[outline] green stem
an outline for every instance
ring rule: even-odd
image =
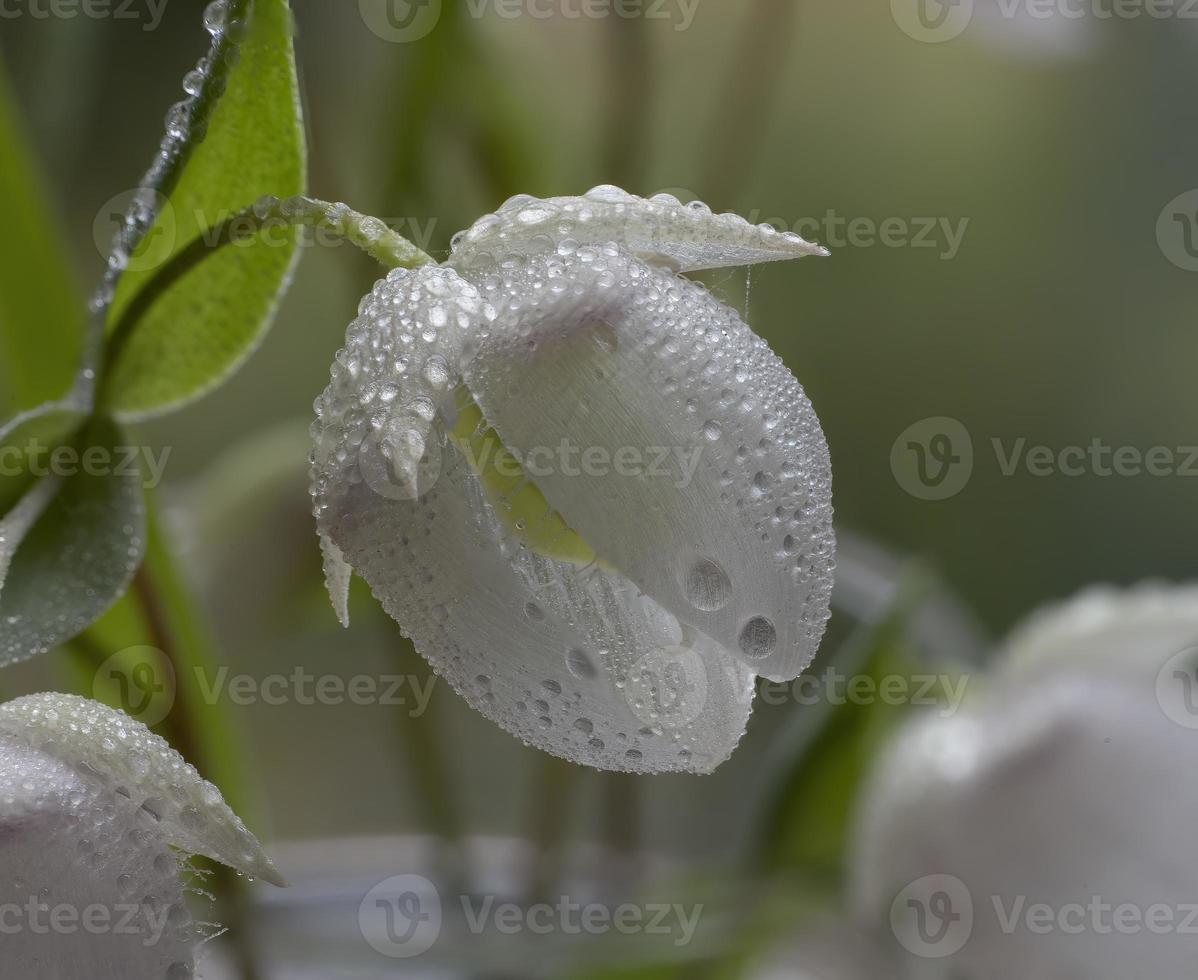
[[[164,202],[176,188],[192,155],[201,142],[216,108],[227,86],[241,34],[236,31],[222,30],[214,35],[210,49],[201,63],[203,80],[199,90],[185,101],[189,123],[183,139],[168,134],[163,139],[156,158],[139,185],[139,192],[134,198],[101,283],[90,304],[92,315],[86,327],[82,365],[70,399],[90,406],[103,381],[105,370],[110,363],[105,344],[108,314],[119,279],[126,269],[128,260],[160,217],[157,203],[147,213],[138,215],[142,220],[134,220],[137,207],[147,207],[147,202]],[[228,0],[225,23],[240,24],[252,13],[253,0]]]
[[[167,729],[176,749],[216,785],[236,812],[246,817],[250,809],[247,778],[240,761],[240,741],[226,712],[219,704],[204,701],[197,679],[216,670],[212,644],[166,540],[152,495],[147,494],[147,554],[131,588],[142,612],[151,643],[167,657],[176,672],[176,699]],[[228,925],[242,980],[254,980],[258,975],[248,924],[246,887],[236,873],[220,864],[213,864],[212,883],[223,918]]]

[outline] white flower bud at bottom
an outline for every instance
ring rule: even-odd
[[[140,724],[102,705],[63,695],[37,695],[0,706],[0,976],[34,980],[185,980],[195,975],[194,948],[203,935],[187,906],[186,854],[202,852],[226,861],[244,873],[279,878],[257,844],[220,798],[220,794],[163,742]]]

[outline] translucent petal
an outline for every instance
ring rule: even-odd
[[[828,617],[834,549],[829,455],[819,423],[803,391],[788,369],[741,320],[700,286],[606,248],[565,249],[503,264],[475,278],[496,317],[480,335],[463,374],[484,415],[566,523],[594,549],[605,567],[617,570],[685,624],[703,633],[759,674],[778,680],[793,678],[811,661]]]
[[[755,225],[733,213],[715,214],[699,201],[684,205],[674,196],[662,193],[650,199],[639,198],[611,185],[601,185],[581,196],[538,199],[525,195],[510,198],[496,213],[482,217],[468,230],[455,237],[449,264],[462,270],[502,261],[512,256],[541,250],[547,245],[568,241],[580,246],[614,243],[646,262],[684,272],[792,259],[810,255],[828,255],[827,250],[788,232],[779,232],[770,225]]]
[[[5,910],[4,936],[0,952],[3,976],[33,980],[52,977],[62,980],[125,980],[142,977],[191,978],[194,945],[201,937],[188,909],[179,859],[163,837],[156,833],[137,803],[52,753],[43,752],[5,730],[0,733],[0,907]],[[49,928],[51,921],[72,922],[74,927]],[[84,915],[93,927],[84,929]]]
[[[348,607],[352,570],[336,545],[327,535],[321,534],[320,541],[326,586],[339,621],[344,626],[349,626],[349,614]]]
[[[328,532],[330,515],[351,486],[363,482],[388,499],[409,500],[417,495],[425,482],[436,478],[439,446],[428,438],[441,401],[452,398],[464,344],[485,313],[477,290],[450,270],[425,266],[413,272],[395,270],[362,301],[359,317],[348,327],[346,346],[337,355],[328,389],[316,403],[317,418],[313,426],[312,493],[330,595],[341,622],[348,621],[349,566]]]
[[[313,489],[320,526],[438,672],[482,713],[527,742],[559,756],[601,768],[638,772],[709,771],[730,754],[745,729],[751,705],[754,677],[719,645],[684,626],[615,570],[538,552],[527,545],[529,528],[504,511],[506,495],[535,500],[498,484],[471,454],[478,445],[494,445],[484,432],[455,431],[468,406],[459,405],[453,391],[467,333],[479,338],[497,314],[474,289],[446,270],[425,269],[378,283],[352,326],[329,388],[318,404]],[[379,465],[378,432],[410,433],[392,440],[387,467]],[[383,410],[375,405],[381,385],[396,387]]]
[[[364,483],[351,487],[333,535],[350,562],[436,670],[475,708],[523,741],[563,758],[599,768],[634,772],[711,771],[733,751],[748,722],[754,675],[706,637],[691,632],[618,573],[551,560],[526,549],[496,516],[474,472],[454,444],[446,442],[440,479],[417,501],[391,500],[377,495]]]
[[[82,698],[59,694],[42,694],[21,698],[0,706],[0,734],[16,738],[46,756],[68,765],[88,780],[95,780],[106,789],[143,810],[147,828],[170,844],[190,854],[200,854],[221,862],[249,876],[283,884],[277,872],[257,841],[225,803],[220,793],[161,738],[121,712]]]

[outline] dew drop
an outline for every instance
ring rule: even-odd
[[[720,564],[709,558],[700,558],[688,570],[685,581],[685,590],[688,601],[696,608],[705,611],[715,611],[726,605],[731,597],[731,583],[727,574]]]
[[[214,0],[204,11],[203,21],[205,29],[212,35],[220,34],[227,25],[229,11],[226,0]]]
[[[777,640],[775,627],[770,620],[764,617],[758,616],[747,621],[742,628],[738,640],[742,652],[748,658],[756,660],[767,658],[773,651]]]
[[[577,678],[587,680],[595,678],[598,672],[594,663],[586,651],[579,648],[573,648],[566,654],[566,666],[570,673]]]

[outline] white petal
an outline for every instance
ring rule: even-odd
[[[349,623],[349,612],[348,607],[352,570],[335,543],[326,534],[320,534],[320,542],[326,586],[339,621],[342,625],[348,627]]]
[[[518,455],[548,502],[609,566],[626,576],[674,616],[724,647],[758,674],[781,681],[797,676],[815,655],[828,616],[834,550],[829,453],[813,409],[791,372],[735,314],[698,285],[646,265],[610,247],[537,255],[481,274],[476,281],[497,317],[480,336],[464,373],[474,397],[506,446]]]
[[[1108,586],[1092,587],[1069,601],[1035,612],[1012,633],[1005,646],[1002,669],[1009,675],[1021,670],[1040,675],[1051,669],[1093,669],[1100,664],[1103,671],[1125,668],[1135,671],[1155,671],[1174,655],[1198,643],[1198,585],[1176,585],[1148,582],[1126,590]]]
[[[735,213],[716,214],[699,202],[683,205],[673,196],[664,193],[649,199],[639,198],[609,184],[594,188],[584,196],[538,199],[523,195],[510,199],[497,212],[479,219],[470,229],[455,237],[449,264],[463,270],[542,250],[546,244],[570,241],[577,245],[599,245],[614,243],[647,262],[683,272],[754,264],[828,253],[826,249],[768,225],[754,225]]]
[[[1175,930],[1165,935],[1114,928],[1111,911],[1096,922],[1086,910],[1080,932],[1055,928],[1042,935],[1019,918],[1013,931],[1005,929],[996,911],[1045,904],[1057,912],[1074,903],[1088,910],[1094,897],[1110,906],[1130,905],[1145,915],[1150,908],[1183,909],[1193,903],[1198,864],[1190,816],[1198,806],[1198,787],[1192,777],[1198,760],[1197,719],[1172,715],[1157,697],[1158,667],[1194,635],[1193,588],[1095,593],[1047,614],[1018,632],[1015,658],[1000,666],[987,688],[956,717],[926,716],[910,726],[880,761],[864,799],[853,861],[853,901],[862,916],[884,926],[897,899],[927,900],[907,888],[951,894],[954,915],[973,905],[972,932],[959,950],[937,962],[966,976],[1085,977],[1089,980],[1120,980],[1128,976],[1185,976],[1192,972],[1193,938]]]
[[[76,696],[41,693],[0,705],[0,734],[18,739],[38,752],[68,765],[86,779],[95,780],[108,791],[130,801],[142,810],[146,828],[180,850],[210,857],[248,876],[282,884],[281,878],[257,841],[225,803],[218,789],[206,780],[161,738],[119,711]]]
[[[753,675],[706,637],[692,633],[615,571],[557,560],[524,548],[518,529],[498,518],[460,443],[446,438],[456,423],[454,401],[421,388],[431,358],[442,390],[455,383],[462,338],[417,328],[429,324],[429,284],[435,282],[441,308],[464,314],[462,329],[479,333],[495,313],[479,301],[478,293],[448,272],[422,271],[378,283],[350,332],[340,369],[320,403],[314,488],[320,525],[434,667],[478,710],[517,736],[551,753],[596,767],[632,771],[710,771],[733,750],[747,723],[753,688]],[[417,434],[415,440],[395,440],[402,464],[395,480],[379,479],[373,433],[398,429]],[[382,383],[399,386],[394,411],[372,411],[360,393]],[[402,405],[410,398],[424,398],[414,420]],[[401,373],[394,368],[400,355],[409,358]],[[347,377],[352,363],[359,377]]]
[[[192,977],[193,948],[200,936],[187,908],[179,860],[166,841],[149,826],[136,802],[57,756],[40,751],[18,736],[3,731],[0,735],[0,908],[5,909],[4,934],[0,949],[0,974],[24,980],[121,980],[146,977],[180,979]],[[62,923],[72,916],[76,928],[50,928],[51,909]],[[81,925],[86,914],[92,923],[108,922],[88,932]]]
[[[323,540],[344,496],[355,485],[364,482],[388,499],[409,500],[418,495],[426,478],[435,479],[437,446],[429,437],[441,402],[452,396],[466,339],[482,323],[483,306],[477,290],[448,269],[425,266],[414,271],[396,270],[377,284],[360,305],[360,316],[348,327],[346,345],[337,355],[329,386],[316,404],[317,418],[311,429],[314,442],[311,491],[319,531]],[[341,607],[348,584],[334,540],[323,545],[334,606]]]

